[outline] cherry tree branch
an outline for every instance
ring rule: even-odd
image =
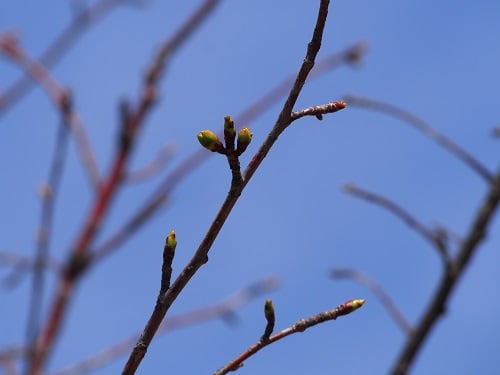
[[[160,316],[152,315],[130,356],[121,374],[128,375],[134,374],[141,362],[158,328],[159,324],[175,300],[200,267],[207,263],[210,249],[225,222],[245,187],[279,136],[292,121],[291,116],[294,105],[309,73],[313,67],[315,59],[319,51],[328,12],[329,0],[321,0],[313,36],[308,46],[306,56],[298,73],[294,84],[272,130],[247,167],[242,179],[233,179],[230,189],[226,198],[206,234],[192,258],[166,292],[162,301],[162,308],[154,311]],[[153,320],[157,324],[150,324]]]
[[[300,319],[291,326],[269,337],[263,337],[244,352],[219,369],[212,374],[215,375],[223,375],[233,371],[235,371],[242,367],[245,360],[246,360],[267,346],[295,333],[301,333],[310,328],[318,324],[337,319],[340,316],[350,314],[364,305],[365,301],[364,299],[352,299],[333,309],[317,314],[304,319]],[[266,320],[269,322],[267,318],[267,311],[266,314]],[[266,307],[268,305],[266,301]]]
[[[164,179],[157,188],[145,201],[133,215],[113,234],[101,244],[96,247],[93,252],[93,259],[97,262],[108,256],[133,233],[139,229],[155,212],[167,202],[171,193],[178,184],[212,155],[203,149],[198,149],[178,164]],[[235,123],[248,123],[276,103],[293,84],[295,76],[286,78],[235,117]],[[359,42],[341,51],[333,53],[318,62],[307,79],[317,78],[329,70],[347,63],[355,63],[360,60],[366,49],[363,43]]]
[[[200,324],[212,320],[219,319],[228,320],[232,318],[240,307],[261,295],[275,290],[279,286],[279,281],[276,277],[270,276],[254,283],[237,292],[218,303],[185,313],[173,315],[167,320],[163,321],[158,330],[158,335],[164,334],[173,330]],[[108,348],[85,359],[80,362],[51,374],[52,375],[81,375],[93,371],[114,361],[130,352],[139,337],[139,333],[127,338]]]

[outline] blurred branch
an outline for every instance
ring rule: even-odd
[[[301,333],[310,328],[318,324],[331,320],[335,320],[340,316],[350,314],[364,305],[365,301],[364,299],[353,299],[355,300],[350,300],[335,308],[298,321],[291,326],[271,336],[265,340],[261,339],[251,346],[244,352],[219,369],[212,374],[215,375],[223,375],[237,370],[243,366],[244,361],[252,356],[265,347],[290,335],[297,333]]]
[[[446,264],[449,258],[448,251],[445,241],[446,237],[442,230],[433,231],[422,224],[409,213],[392,201],[386,198],[355,186],[354,184],[344,184],[344,190],[352,195],[380,206],[386,209],[402,220],[411,228],[417,232],[429,242],[437,249],[443,260]]]
[[[12,288],[18,284],[21,280],[21,277],[34,270],[35,266],[35,261],[30,257],[23,256],[17,253],[5,251],[0,251],[0,266],[6,266],[12,268],[11,273],[4,277],[5,278],[1,281],[3,288]],[[53,258],[45,258],[45,264],[42,266],[57,274],[61,271],[61,266],[60,262]]]
[[[489,225],[492,221],[500,201],[500,170],[491,182],[488,192],[476,214],[468,233],[461,245],[457,254],[446,269],[436,290],[420,320],[407,340],[391,371],[391,375],[400,375],[407,374],[411,365],[424,342],[439,318],[445,313],[448,302],[455,287],[462,276],[472,257],[479,248],[479,246],[486,237]]]
[[[498,127],[493,128],[492,132],[492,136],[495,138],[500,138],[500,126],[496,126]]]
[[[349,105],[356,106],[384,113],[390,116],[398,118],[414,127],[428,137],[432,139],[445,149],[462,161],[489,183],[493,181],[493,175],[476,159],[472,155],[434,128],[416,116],[409,112],[395,106],[368,98],[347,95],[343,98]]]
[[[392,318],[400,328],[404,332],[408,335],[412,332],[412,327],[401,312],[393,302],[389,296],[378,282],[367,275],[355,269],[332,269],[330,272],[331,277],[337,279],[348,279],[356,281],[371,291],[376,297]]]
[[[176,329],[187,327],[206,322],[211,320],[220,319],[226,320],[234,315],[237,309],[259,296],[272,291],[278,287],[279,281],[276,277],[270,276],[254,283],[246,287],[216,304],[198,309],[190,312],[173,315],[167,320],[162,322],[158,330],[158,336]],[[54,373],[51,375],[81,375],[93,371],[114,361],[130,352],[139,337],[138,333],[104,350],[89,357],[78,363]]]
[[[101,0],[96,2],[93,6],[83,9],[79,13],[71,22],[55,39],[42,54],[38,60],[40,64],[48,68],[52,67],[58,62],[83,34],[87,29],[99,20],[104,18],[115,6],[123,0]],[[9,87],[0,97],[0,117],[4,114],[16,104],[30,88],[32,83],[27,75],[20,78]]]
[[[55,199],[56,199],[59,189],[65,162],[67,157],[68,137],[68,124],[61,122],[58,128],[54,150],[47,183],[41,196],[42,204],[40,215],[40,225],[37,244],[35,251],[35,259],[30,300],[28,311],[27,338],[28,352],[31,357],[35,352],[36,343],[41,317],[42,303],[45,290],[45,265],[50,255],[49,252],[53,228]]]
[[[328,12],[329,0],[321,0],[316,23],[312,38],[308,46],[306,55],[293,86],[273,128],[264,142],[252,159],[245,171],[243,179],[236,181],[234,178],[227,196],[206,234],[192,258],[181,272],[165,294],[161,311],[157,311],[160,316],[152,316],[146,325],[145,329],[141,335],[124,368],[122,375],[130,375],[135,373],[158,328],[149,322],[154,321],[159,322],[164,318],[171,305],[201,266],[208,262],[208,254],[212,245],[245,187],[279,136],[292,121],[291,114],[294,106],[309,73],[314,66],[314,62],[319,51]]]
[[[99,172],[92,148],[84,126],[74,108],[73,101],[70,92],[62,87],[51,75],[43,64],[31,58],[21,47],[17,39],[11,34],[0,35],[0,47],[4,54],[8,56],[11,60],[25,70],[28,75],[44,90],[60,113],[65,125],[70,129],[73,135],[80,160],[86,172],[93,190],[95,191],[99,185]]]
[[[127,172],[124,178],[127,183],[141,183],[147,180],[156,176],[172,159],[174,155],[174,148],[170,145],[165,145],[156,156],[150,163],[136,170],[130,171]]]
[[[134,144],[146,117],[155,102],[158,82],[166,62],[207,16],[218,2],[211,0],[206,0],[202,5],[180,28],[156,55],[149,69],[144,81],[140,98],[136,108],[127,110],[127,116],[122,117],[122,127],[117,151],[108,176],[103,182],[94,203],[74,244],[71,248],[71,252],[59,282],[44,329],[39,338],[35,355],[29,370],[30,375],[39,374],[42,370],[61,328],[75,284],[87,268],[91,260],[89,249],[118,189],[122,182],[122,178]]]

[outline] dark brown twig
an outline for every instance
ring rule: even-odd
[[[240,307],[261,295],[275,290],[279,286],[279,281],[276,277],[270,276],[251,284],[220,302],[213,305],[204,307],[190,312],[173,315],[167,320],[162,322],[158,330],[158,335],[164,334],[173,330],[200,324],[211,320],[220,319],[226,319],[235,314]],[[108,348],[85,359],[78,363],[54,373],[51,375],[79,375],[90,372],[110,363],[130,352],[139,337],[138,333]]]
[[[434,231],[428,228],[417,220],[412,215],[392,201],[386,198],[355,186],[354,184],[345,184],[344,187],[345,191],[359,198],[363,199],[380,206],[386,209],[405,222],[408,226],[416,231],[436,248],[445,263],[448,261],[448,251],[442,231]]]
[[[409,335],[412,331],[412,327],[401,312],[393,302],[389,296],[378,282],[367,275],[355,269],[333,269],[329,272],[331,276],[336,279],[349,279],[357,282],[364,286],[372,292],[403,332]]]
[[[381,112],[400,119],[405,122],[411,125],[436,142],[441,146],[467,165],[489,183],[493,181],[493,174],[469,153],[464,149],[421,119],[407,111],[395,106],[382,102],[368,98],[346,95],[343,99],[350,105],[356,106]]]
[[[316,24],[311,41],[308,46],[307,52],[294,84],[273,128],[264,142],[249,164],[240,183],[235,183],[234,178],[227,196],[206,234],[192,258],[173,283],[165,295],[163,310],[158,312],[158,316],[152,316],[141,336],[141,340],[137,342],[136,346],[125,366],[122,375],[128,375],[134,374],[155,334],[161,321],[165,316],[170,307],[187,284],[198,270],[202,266],[208,261],[208,254],[212,245],[246,185],[273,145],[278,137],[291,122],[291,115],[294,105],[309,73],[314,65],[315,59],[320,48],[324,28],[327,16],[329,0],[321,0]],[[156,327],[149,322],[156,321]]]
[[[459,280],[462,276],[472,257],[477,251],[481,243],[485,238],[487,234],[488,228],[498,207],[500,200],[500,173],[499,171],[492,181],[488,192],[472,223],[467,235],[461,245],[456,256],[446,269],[437,288],[420,320],[407,340],[391,371],[391,375],[400,375],[407,374],[412,363],[419,351],[422,347],[425,340],[438,320],[446,311],[447,304],[451,295]]]
[[[219,369],[212,374],[215,375],[223,375],[237,370],[243,366],[244,361],[265,347],[292,334],[303,332],[309,328],[321,323],[332,320],[336,320],[340,316],[347,315],[362,307],[365,302],[365,299],[352,299],[333,309],[312,316],[298,321],[291,326],[273,335],[266,340],[260,340],[250,347],[244,352]]]

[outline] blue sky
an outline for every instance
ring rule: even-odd
[[[484,183],[473,171],[407,125],[383,115],[350,107],[319,122],[313,118],[302,119],[286,130],[251,181],[212,248],[209,263],[203,267],[171,309],[176,314],[213,303],[255,281],[272,274],[282,279],[280,289],[239,309],[235,327],[218,321],[173,332],[154,341],[138,373],[211,373],[259,338],[264,326],[262,308],[265,297],[273,299],[277,313],[277,330],[288,326],[296,320],[333,307],[351,298],[367,298],[366,306],[354,314],[281,341],[246,362],[239,374],[271,373],[304,374],[348,373],[387,373],[405,338],[371,293],[353,282],[329,280],[329,268],[354,267],[372,276],[383,285],[412,324],[417,321],[440,276],[440,262],[435,250],[394,216],[377,207],[345,195],[340,186],[348,181],[393,199],[426,224],[440,224],[464,236],[487,189]],[[322,104],[350,93],[379,99],[412,111],[449,136],[493,171],[498,168],[499,144],[489,134],[499,121],[498,102],[500,95],[499,4],[492,1],[422,1],[414,2],[370,1],[332,2],[320,57],[363,40],[370,49],[359,68],[342,67],[307,84],[295,108]],[[146,165],[166,142],[175,145],[177,152],[172,166],[200,148],[195,135],[204,128],[220,130],[224,115],[236,115],[301,65],[316,16],[318,1],[259,1],[226,1],[175,56],[161,84],[158,103],[150,115],[132,159],[131,168]],[[159,286],[162,248],[165,235],[174,228],[179,238],[173,273],[179,272],[196,248],[228,191],[230,175],[225,159],[214,156],[178,185],[169,204],[110,258],[93,268],[77,289],[64,330],[49,367],[58,370],[141,329],[150,314]],[[150,0],[117,7],[108,18],[86,32],[52,72],[59,82],[73,90],[77,110],[85,123],[103,174],[113,155],[118,122],[117,103],[123,97],[136,100],[142,76],[158,45],[178,27],[198,2],[186,1],[175,4]],[[497,216],[486,243],[480,248],[450,301],[446,317],[434,329],[413,368],[414,374],[494,374],[500,364],[497,354],[500,304],[496,299],[500,260]],[[0,224],[2,231],[0,249],[32,254],[40,207],[35,188],[46,179],[57,127],[57,115],[44,93],[36,87],[13,109],[0,118],[0,139],[2,184]],[[71,19],[71,1],[50,7],[37,2],[19,1],[0,4],[0,31],[16,30],[25,49],[37,57]],[[62,259],[73,240],[90,205],[91,195],[75,151],[71,148],[58,202],[52,253]],[[0,291],[0,347],[23,342],[30,284],[26,279],[13,291]],[[170,167],[145,184],[124,186],[96,243],[102,242],[128,218],[168,172]],[[244,166],[272,126],[282,103],[273,106],[250,124],[254,134],[253,142],[241,159]],[[0,59],[0,91],[9,86],[21,73],[7,61]],[[118,373],[125,362],[123,358],[95,374]]]

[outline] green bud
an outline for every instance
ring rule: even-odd
[[[265,316],[267,321],[270,322],[274,322],[275,318],[275,312],[273,304],[271,300],[270,299],[266,299],[264,310]]]
[[[177,244],[175,231],[173,229],[168,235],[166,239],[165,245],[173,250],[175,250]]]
[[[238,156],[242,154],[246,149],[250,143],[253,135],[249,128],[245,127],[240,130],[238,134],[237,145],[236,153]]]
[[[201,145],[207,149],[213,152],[214,152],[221,148],[222,144],[216,134],[210,130],[202,130],[202,131],[198,133],[197,137]]]
[[[225,134],[229,135],[234,137],[236,133],[234,123],[230,115],[224,117],[224,130]]]

